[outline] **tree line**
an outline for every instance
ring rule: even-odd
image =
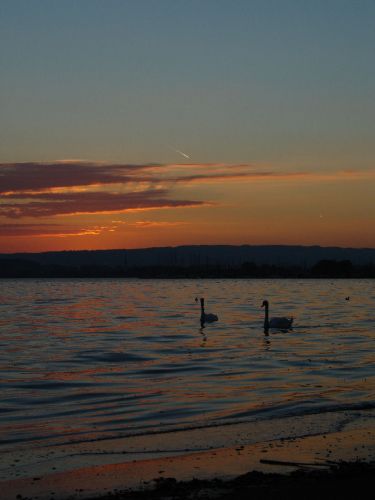
[[[121,266],[97,265],[84,265],[76,266],[52,264],[41,264],[31,260],[23,259],[0,259],[0,278],[375,278],[375,265],[371,263],[364,265],[355,265],[349,260],[321,260],[312,266],[261,264],[250,262],[245,262],[240,265],[227,265],[213,264],[184,266],[172,265],[160,265],[129,267],[125,265]]]

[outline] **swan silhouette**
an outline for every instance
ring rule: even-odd
[[[271,328],[281,329],[286,330],[292,328],[293,318],[293,317],[289,318],[285,317],[273,317],[269,320],[269,304],[268,300],[264,300],[261,307],[265,307],[264,330],[266,331]]]
[[[205,313],[204,306],[204,298],[202,298],[200,299],[201,309],[201,313],[200,320],[202,327],[207,321],[207,323],[211,323],[217,321],[218,321],[218,316],[214,314],[209,313]]]

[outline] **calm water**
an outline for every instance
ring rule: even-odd
[[[154,430],[191,427],[231,421],[242,421],[347,408],[375,407],[374,382],[375,280],[76,280],[0,280],[0,437],[2,446],[8,449],[43,444],[55,444],[150,432]],[[259,306],[266,297],[270,301],[270,315],[294,315],[295,323],[294,331],[262,333],[263,311]],[[200,309],[194,300],[197,295],[206,297],[206,311],[219,314],[219,322],[201,329],[199,322]]]

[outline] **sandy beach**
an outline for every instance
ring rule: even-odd
[[[4,454],[1,459],[2,471],[8,463],[12,478],[0,482],[3,500],[26,498],[45,500],[53,498],[57,500],[103,498],[108,494],[121,496],[119,492],[142,492],[147,498],[157,494],[161,486],[165,496],[168,488],[176,489],[176,482],[197,480],[205,481],[199,489],[212,489],[216,497],[234,486],[233,479],[243,475],[253,482],[254,477],[247,474],[255,471],[267,474],[273,485],[278,476],[274,474],[295,474],[295,470],[323,474],[334,466],[343,462],[360,462],[369,464],[375,460],[374,410],[336,412],[147,435],[103,441],[99,443],[73,443],[62,452],[39,449],[38,453],[24,450],[22,458]],[[226,485],[222,493],[216,480]],[[358,476],[358,469],[350,471],[354,478]],[[191,483],[181,490],[194,488]],[[175,498],[183,498],[181,491]]]

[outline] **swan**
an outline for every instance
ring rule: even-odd
[[[264,300],[261,307],[265,307],[264,329],[267,330],[270,328],[284,329],[288,329],[292,328],[293,318],[293,317],[289,318],[285,317],[274,317],[270,319],[269,318],[269,304],[268,300]]]
[[[218,316],[214,314],[209,313],[205,313],[204,306],[204,298],[201,298],[200,300],[201,308],[201,312],[200,321],[202,325],[206,322],[208,323],[212,323],[213,322],[218,321]]]

